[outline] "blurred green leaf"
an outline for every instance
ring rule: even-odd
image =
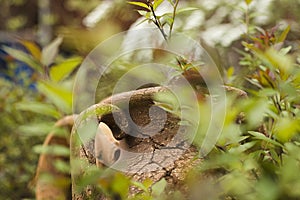
[[[75,57],[66,60],[56,65],[52,66],[51,65],[50,72],[50,76],[51,80],[58,82],[65,78],[72,73],[75,68],[82,62],[82,58],[80,57]]]
[[[62,173],[66,173],[66,174],[70,173],[70,164],[67,162],[66,161],[57,159],[56,161],[55,159],[54,165],[57,170]]]
[[[51,105],[39,102],[18,102],[16,105],[16,107],[18,110],[34,112],[40,114],[45,115],[56,118],[57,119],[61,117],[61,114],[57,111],[55,107]]]
[[[158,197],[162,194],[165,189],[167,185],[167,182],[164,178],[154,184],[152,187],[152,195],[156,197]]]
[[[141,189],[145,192],[148,192],[148,188],[142,183],[137,181],[132,181],[132,184],[140,189]]]
[[[69,148],[61,145],[55,145],[47,146],[41,145],[37,145],[33,147],[33,151],[36,153],[41,154],[53,155],[58,156],[68,156],[70,155],[70,151]]]
[[[272,48],[271,48],[269,49],[268,49],[264,52],[258,51],[260,50],[255,51],[257,54],[264,62],[270,69],[278,69],[279,71],[280,76],[282,79],[283,80],[288,80],[286,79],[290,76],[294,66],[293,59],[290,55],[284,55],[276,50]]]
[[[10,55],[16,59],[20,61],[25,63],[33,69],[39,72],[42,72],[42,67],[40,63],[36,60],[29,54],[23,52],[23,51],[8,47],[4,46],[3,49],[5,51]]]
[[[254,136],[255,139],[267,142],[268,143],[272,144],[276,146],[282,147],[283,148],[284,146],[278,142],[272,139],[267,137],[262,133],[254,131],[248,131],[249,134],[253,136]]]
[[[287,36],[289,32],[291,27],[289,26],[291,25],[288,25],[277,39],[276,43],[280,43],[285,41]]]
[[[61,44],[63,40],[63,38],[61,37],[57,37],[57,38],[50,43],[50,44],[43,48],[42,53],[41,63],[46,66],[48,66],[53,63],[59,51],[59,47]]]
[[[245,0],[246,4],[249,5],[251,4],[252,0]]]
[[[116,173],[114,177],[113,184],[112,182],[112,187],[113,191],[120,195],[123,198],[121,199],[126,199],[128,196],[129,189],[130,183],[129,179],[124,174],[120,173]]]
[[[288,47],[280,49],[279,53],[283,55],[285,55],[289,53],[292,49],[292,46],[288,46]]]
[[[29,136],[44,136],[48,134],[52,131],[53,131],[53,126],[54,122],[43,122],[39,123],[35,122],[33,123],[28,124],[24,125],[20,125],[18,128],[18,131],[22,133],[22,135]]]
[[[156,10],[156,8],[165,0],[154,0],[153,5],[153,9]]]
[[[193,7],[187,7],[179,9],[176,11],[176,14],[180,14],[186,12],[197,10],[199,10],[199,8]]]
[[[67,114],[72,112],[72,93],[70,90],[63,87],[59,84],[52,83],[44,81],[40,81],[37,85],[38,90],[48,98],[52,102],[62,111]]]
[[[97,104],[87,109],[80,114],[80,118],[78,118],[78,120],[82,121],[87,119],[91,117],[100,116],[119,110],[120,109],[116,106],[111,104]]]
[[[277,139],[282,142],[286,142],[292,139],[294,135],[298,133],[299,129],[299,120],[292,119],[288,117],[282,117],[278,119],[277,118],[277,122],[275,125],[274,130],[274,134]]]

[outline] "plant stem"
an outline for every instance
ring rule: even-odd
[[[169,40],[171,38],[171,34],[172,34],[173,27],[175,20],[177,7],[179,2],[179,0],[176,0],[174,6],[173,7],[172,22],[170,25],[169,34]]]
[[[163,27],[158,19],[156,15],[152,4],[150,3],[149,2],[149,6],[153,15],[154,19],[153,21],[154,23],[158,28],[162,34],[165,40],[168,41],[167,35],[166,34],[163,28]]]

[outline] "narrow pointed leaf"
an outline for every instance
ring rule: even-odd
[[[51,80],[53,80],[57,82],[60,81],[65,78],[72,73],[75,68],[82,62],[82,58],[80,57],[76,57],[64,61],[64,62],[58,64],[51,67],[50,72],[50,76]]]
[[[130,1],[127,3],[134,5],[144,8],[150,11],[149,6],[146,4],[142,2],[138,2]]]
[[[16,108],[19,110],[26,111],[34,112],[35,113],[42,114],[48,116],[53,117],[57,119],[61,117],[61,115],[56,109],[54,106],[48,104],[37,102],[21,102],[16,104]]]
[[[24,46],[25,46],[25,47],[36,60],[40,61],[41,59],[41,50],[39,46],[35,43],[31,41],[23,40],[19,40],[20,43]]]
[[[290,30],[290,26],[287,26],[283,32],[281,34],[277,40],[277,43],[284,42]]]
[[[35,70],[41,72],[42,68],[42,67],[38,61],[36,60],[30,55],[24,52],[23,51],[8,47],[3,47],[3,50],[9,54],[11,56],[17,60],[25,63],[30,67]]]
[[[180,13],[191,11],[198,10],[198,8],[194,7],[185,7],[187,8],[178,9],[176,13],[177,14],[182,14]]]
[[[63,87],[59,84],[51,83],[47,82],[43,81],[45,82],[39,82],[37,86],[38,90],[42,93],[62,111],[65,113],[71,113],[72,103],[72,93],[70,90]]]
[[[154,0],[153,7],[154,10],[156,10],[156,8],[165,0]]]
[[[43,48],[42,53],[42,57],[41,61],[43,65],[48,66],[54,62],[54,60],[58,53],[60,44],[62,43],[63,39],[62,37],[58,37],[47,46]]]
[[[272,139],[267,137],[263,134],[259,132],[253,131],[248,131],[248,133],[252,135],[252,137],[253,135],[255,139],[261,140],[272,144],[278,146],[283,147],[283,145],[276,141]]]

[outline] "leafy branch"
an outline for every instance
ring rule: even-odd
[[[177,14],[183,11],[186,11],[196,9],[194,8],[190,8],[179,11],[177,11],[179,0],[168,0],[168,1],[171,5],[173,9],[171,13],[165,13],[161,15],[157,15],[157,8],[162,4],[164,0],[156,0],[152,1],[148,0],[147,1],[146,3],[142,2],[130,1],[128,3],[139,7],[140,9],[137,10],[139,14],[145,17],[145,18],[141,23],[145,22],[146,21],[151,22],[156,25],[165,40],[168,41],[171,37],[174,25],[175,19]],[[165,24],[169,25],[169,28],[168,35],[165,30]]]

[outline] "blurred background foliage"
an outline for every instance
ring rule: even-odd
[[[243,89],[248,92],[251,98],[237,103],[229,97],[225,127],[216,147],[203,164],[198,166],[187,181],[191,188],[195,188],[195,195],[205,195],[211,199],[300,199],[299,154],[300,150],[299,131],[299,97],[300,73],[299,68],[300,2],[296,0],[270,0],[266,1],[250,0],[188,0],[180,2],[180,7],[193,7],[197,9],[177,15],[174,29],[199,39],[222,71],[225,83]],[[1,118],[0,131],[0,179],[1,199],[11,199],[34,198],[32,185],[38,157],[38,148],[47,134],[51,131],[56,120],[72,112],[72,88],[77,69],[83,57],[100,42],[118,32],[136,28],[140,16],[134,9],[139,9],[121,0],[108,1],[100,0],[0,0],[0,114]],[[171,193],[164,192],[165,182],[161,180],[153,189],[156,197],[181,196],[178,192]],[[108,85],[102,97],[111,93],[112,81],[121,75],[110,73],[101,85]],[[146,183],[134,183],[144,190],[140,197],[151,199],[153,195],[148,189],[151,184]],[[210,187],[203,187],[203,182],[208,181],[201,176],[215,170],[219,179],[209,181]],[[243,112],[242,125],[237,127],[236,116]],[[116,175],[114,180],[129,184],[126,179]],[[200,144],[203,132],[199,131],[195,145]],[[139,39],[128,36],[127,41]],[[152,26],[145,23],[140,26]],[[130,63],[123,66],[130,68]],[[161,9],[162,14],[168,11]],[[154,38],[148,37],[150,42]]]

